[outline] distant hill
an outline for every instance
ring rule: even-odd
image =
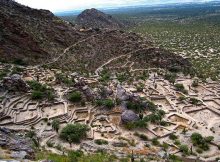
[[[87,28],[103,28],[114,29],[118,29],[124,27],[124,24],[115,18],[110,15],[104,13],[96,9],[92,8],[93,9],[88,9],[84,11],[80,14],[77,17],[75,22],[79,25],[84,27]]]

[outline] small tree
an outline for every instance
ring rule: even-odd
[[[209,145],[207,144],[213,140],[213,137],[212,136],[204,138],[203,137],[201,134],[197,133],[193,133],[191,136],[191,138],[193,145],[199,147],[199,148],[204,150],[205,151],[209,150]]]
[[[97,106],[104,106],[110,109],[114,107],[115,105],[114,101],[110,99],[106,99],[102,100],[97,100],[96,103]]]
[[[86,125],[82,124],[69,124],[65,126],[62,130],[60,134],[60,138],[68,142],[70,145],[70,147],[72,143],[79,143],[81,139],[85,138],[86,137],[86,133],[88,129],[88,127]]]
[[[34,146],[38,148],[40,146],[39,139],[37,136],[36,132],[32,130],[26,133],[26,137],[30,138],[32,141],[34,145]]]
[[[76,91],[77,92],[71,92],[68,97],[68,100],[72,102],[77,102],[81,101],[82,97],[80,92]]]
[[[110,99],[106,99],[104,102],[104,106],[106,106],[108,108],[113,108],[115,106],[114,102]]]
[[[174,84],[177,76],[175,73],[166,73],[164,78],[173,84]]]
[[[60,121],[58,119],[54,119],[52,122],[52,127],[57,133],[60,127]]]
[[[176,90],[181,92],[185,94],[187,94],[188,93],[183,84],[176,84],[174,85],[176,89]]]
[[[201,101],[195,98],[190,98],[190,103],[194,105],[198,105],[199,103]]]
[[[154,111],[156,111],[157,107],[152,101],[147,101],[148,106],[147,106],[149,110],[153,112]]]
[[[169,139],[174,140],[176,140],[178,137],[174,134],[173,133],[169,135]]]
[[[187,145],[180,145],[179,150],[180,148],[181,153],[182,151],[184,155],[188,155],[189,153],[189,149]]]
[[[160,145],[160,143],[157,138],[153,138],[152,140],[152,144],[156,146]]]

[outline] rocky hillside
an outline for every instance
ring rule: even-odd
[[[0,29],[0,56],[2,62],[12,62],[22,64],[35,65],[37,64],[44,65],[44,64],[67,70],[77,70],[89,72],[97,72],[106,67],[113,68],[120,68],[134,70],[140,66],[145,68],[152,67],[158,67],[170,70],[176,68],[181,70],[190,67],[190,63],[182,57],[161,49],[155,48],[149,40],[134,33],[123,32],[119,30],[105,29],[77,29],[71,24],[62,20],[55,16],[49,11],[32,9],[28,7],[19,4],[11,0],[0,0],[0,24],[3,28]],[[88,20],[92,19],[93,16],[97,17],[104,21],[107,19],[106,24],[112,24],[119,27],[121,23],[119,23],[109,16],[105,15],[93,9],[84,11],[77,19],[80,19],[93,12]]]
[[[124,24],[115,18],[114,18],[110,15],[104,13],[96,9],[92,8],[93,9],[88,9],[84,11],[79,15],[78,15],[76,19],[76,23],[81,26],[87,28],[103,28],[114,29],[118,29],[124,27]]]
[[[69,46],[83,37],[83,35],[78,33],[71,24],[66,23],[61,20],[53,15],[50,11],[32,9],[19,4],[11,0],[0,0],[0,42],[1,44],[0,49],[1,61],[9,62],[20,62],[21,59],[23,63],[28,64],[38,63],[48,58],[49,59],[59,53],[65,48]]]

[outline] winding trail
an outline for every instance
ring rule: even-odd
[[[56,62],[63,56],[72,48],[78,45],[79,44],[84,42],[90,39],[90,38],[94,38],[92,37],[96,36],[100,34],[94,34],[96,35],[92,35],[75,43],[68,47],[64,49],[63,53],[62,53],[57,57],[50,62],[41,64],[40,65],[36,65],[35,68],[42,67],[40,66],[48,65],[52,64]]]
[[[112,58],[100,66],[95,70],[95,75],[98,76],[99,76],[99,72],[101,72],[103,68],[103,67],[107,65],[113,61],[125,56],[127,56],[126,53],[125,55],[121,55],[117,57]]]
[[[128,66],[132,69],[130,71],[136,71],[134,70],[132,68],[132,67],[134,64],[135,63],[128,60],[131,58],[132,54],[143,50],[147,50],[151,48],[150,46],[149,48],[137,49],[139,50],[132,51],[126,54],[121,55],[110,59],[106,62],[100,66],[95,70],[95,76],[99,76],[99,74],[103,69],[103,67],[109,64],[113,61],[118,59],[122,57],[127,57],[126,61],[127,59],[127,62],[121,67],[125,67],[128,62],[130,62],[132,63]],[[141,70],[149,70],[147,69],[138,69]]]

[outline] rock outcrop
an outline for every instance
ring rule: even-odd
[[[11,151],[11,155],[9,155],[13,158],[24,159],[33,159],[34,157],[34,151],[32,148],[32,142],[28,139],[23,136],[19,133],[19,135],[16,134],[16,132],[14,132],[6,128],[4,128],[0,127],[0,147],[3,147]]]
[[[27,92],[29,89],[29,87],[24,80],[22,80],[21,76],[17,74],[13,74],[13,75],[9,77],[5,77],[2,82],[4,88],[5,88],[10,91],[19,92]]]

